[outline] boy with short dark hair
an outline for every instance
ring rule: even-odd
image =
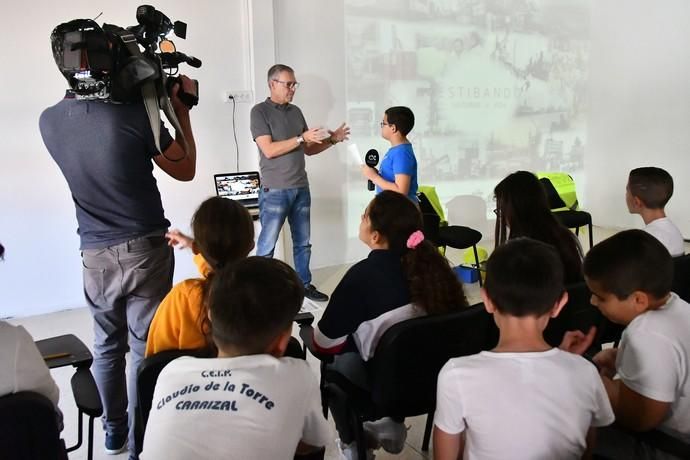
[[[630,213],[641,215],[645,224],[645,230],[662,242],[672,256],[679,256],[684,254],[684,241],[681,232],[665,214],[665,206],[673,194],[673,180],[669,173],[663,169],[655,167],[640,167],[630,171],[626,192],[626,203]]]
[[[581,458],[590,446],[593,428],[610,424],[614,419],[604,388],[595,368],[583,358],[550,346],[544,341],[543,332],[550,318],[557,316],[568,299],[563,282],[563,268],[558,254],[552,246],[527,238],[516,238],[497,248],[487,262],[487,276],[481,294],[486,310],[492,314],[500,332],[498,345],[493,350],[449,360],[439,374],[434,433],[434,459],[439,460],[455,460],[460,458],[503,459],[530,459],[541,458],[570,459]]]
[[[619,347],[603,350],[594,357],[611,402],[618,425],[626,429],[639,432],[657,429],[686,442],[690,442],[690,306],[671,291],[673,275],[673,262],[668,252],[656,238],[641,230],[627,230],[619,233],[593,247],[584,260],[584,271],[587,284],[592,292],[591,303],[613,322],[627,326],[623,333]],[[607,442],[607,436],[602,436],[602,447],[610,447],[624,458],[644,458],[652,449],[630,436],[625,437],[619,432],[606,432],[616,440]]]
[[[363,175],[376,185],[376,192],[379,193],[384,190],[390,190],[408,196],[414,203],[418,202],[416,195],[418,189],[417,174],[417,163],[412,146],[407,137],[414,126],[415,118],[411,109],[403,106],[395,106],[387,109],[380,124],[382,137],[390,142],[391,146],[385,155],[380,165],[379,171],[367,165],[362,166]]]
[[[282,357],[291,337],[292,322],[303,301],[304,287],[294,271],[282,261],[261,257],[250,257],[218,272],[212,281],[208,299],[213,340],[218,348],[218,358],[204,359],[185,357],[173,361],[161,372],[155,390],[153,404],[146,429],[142,459],[292,459],[296,453],[306,453],[324,446],[333,436],[322,414],[318,384],[306,360]]]

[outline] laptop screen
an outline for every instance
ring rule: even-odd
[[[249,172],[218,174],[214,175],[215,184],[217,195],[221,197],[236,200],[248,207],[258,207],[258,202],[260,186],[260,179],[258,171]]]

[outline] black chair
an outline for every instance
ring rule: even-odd
[[[690,444],[683,441],[659,430],[651,430],[651,431],[640,433],[634,433],[633,435],[647,444],[657,449],[675,456],[682,459],[690,459]]]
[[[48,398],[40,394],[32,392],[20,392],[0,397],[0,458],[7,460],[67,460],[67,453],[64,443],[60,438],[58,424],[54,405]]]
[[[192,356],[201,358],[210,357],[210,351],[206,349],[197,349],[193,350],[167,350],[146,358],[141,362],[137,372],[137,403],[135,409],[135,447],[137,455],[143,450],[143,439],[146,425],[152,404],[154,392],[158,377],[165,366],[175,359],[184,356]]]
[[[322,366],[323,392],[345,395],[358,449],[359,458],[366,458],[366,445],[363,429],[363,422],[384,417],[401,418],[428,414],[422,449],[428,450],[435,406],[437,376],[441,368],[450,358],[473,354],[494,347],[498,338],[492,332],[493,319],[485,310],[482,303],[450,314],[419,317],[404,321],[390,327],[380,339],[373,358],[368,363],[369,379],[372,392],[365,392],[350,382],[345,376],[326,366]],[[313,333],[307,325],[300,335],[310,337]]]
[[[581,210],[570,209],[566,210],[553,211],[553,215],[558,219],[561,224],[570,229],[575,229],[575,234],[579,236],[579,228],[584,226],[588,227],[589,248],[591,249],[593,245],[593,227],[591,214]],[[566,207],[566,205],[551,182],[547,177],[539,179],[546,194],[549,207],[552,210]]]
[[[690,444],[683,441],[659,430],[653,430],[645,432],[634,432],[625,430],[619,426],[615,429],[627,432],[631,436],[653,448],[672,455],[677,458],[682,459],[690,459]],[[615,457],[594,453],[592,457],[593,460],[618,460],[622,456],[616,455]]]
[[[568,294],[568,301],[556,318],[551,318],[544,332],[545,341],[550,345],[555,347],[559,346],[566,332],[570,331],[577,330],[587,333],[592,326],[596,326],[598,329],[595,339],[595,344],[600,345],[597,338],[603,333],[600,329],[605,322],[605,318],[600,311],[590,303],[591,294],[587,286],[583,281],[566,287]]]
[[[674,276],[672,286],[672,291],[676,293],[679,297],[687,302],[690,302],[690,254],[676,257],[673,258],[674,266]]]
[[[93,444],[94,420],[103,414],[102,404],[94,378],[90,371],[90,367],[93,361],[91,353],[84,343],[78,338],[71,334],[35,341],[36,345],[50,369],[68,366],[73,366],[76,370],[71,379],[72,392],[78,411],[78,424],[77,441],[74,446],[67,448],[67,452],[71,452],[80,448],[83,442],[83,417],[88,416],[87,460],[91,460],[93,456]]]
[[[613,342],[617,345],[620,340],[624,327],[611,322],[594,306],[590,302],[591,294],[585,282],[579,282],[566,287],[569,297],[568,301],[557,317],[551,319],[544,332],[544,338],[549,345],[558,347],[567,331],[579,330],[586,334],[593,325],[597,330],[592,346],[585,354],[591,356],[602,349],[603,344]]]
[[[474,267],[480,271],[480,263],[476,245],[482,240],[482,233],[469,227],[454,225],[447,225],[436,211],[424,193],[418,192],[418,197],[423,220],[424,233],[427,238],[438,247],[451,247],[457,249],[466,249],[472,247],[474,252],[475,262]],[[482,278],[480,273],[479,280],[480,286],[482,286]]]

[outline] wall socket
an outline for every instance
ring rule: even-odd
[[[230,102],[234,99],[235,103],[253,103],[253,94],[251,90],[235,90],[231,91],[226,91],[224,94],[224,102]]]

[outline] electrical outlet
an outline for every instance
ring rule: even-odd
[[[226,91],[224,97],[225,102],[232,102],[233,99],[237,103],[253,103],[253,95],[251,90],[239,90],[235,91]]]

